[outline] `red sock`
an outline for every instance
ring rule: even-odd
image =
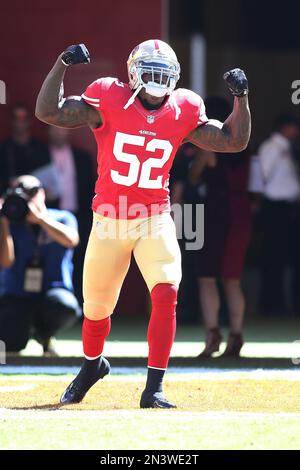
[[[148,367],[166,369],[168,364],[171,349],[174,341],[176,330],[176,315],[177,293],[178,289],[174,284],[162,283],[157,285],[151,290],[152,309],[151,316],[148,328],[148,342],[149,348]]]
[[[86,317],[84,319],[82,328],[82,332],[83,348],[84,354],[87,359],[94,359],[100,356],[103,350],[104,342],[110,331],[111,321],[110,316],[102,320],[91,320]]]

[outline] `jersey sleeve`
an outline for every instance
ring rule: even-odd
[[[81,96],[85,102],[99,110],[104,111],[108,107],[109,99],[109,95],[111,95],[113,88],[113,86],[117,80],[116,78],[108,77],[104,77],[99,79],[98,79],[93,82],[89,85]]]
[[[203,100],[199,95],[200,100],[199,101],[199,105],[196,114],[196,118],[197,120],[196,125],[195,127],[199,126],[207,122],[208,120],[206,113],[206,110],[205,105]]]
[[[100,103],[102,87],[101,86],[101,79],[98,79],[93,82],[89,85],[81,96],[86,103],[98,109],[100,109]]]
[[[208,121],[206,114],[205,105],[202,98],[197,94],[190,90],[184,89],[179,89],[174,92],[176,95],[176,100],[177,104],[181,110],[180,118],[182,120],[184,127],[184,132],[187,134],[196,128],[204,124]]]
[[[202,125],[208,121],[208,119],[206,115],[206,111],[204,102],[202,98],[197,94],[193,92],[189,91],[188,95],[187,96],[187,102],[189,109],[189,117],[191,129],[192,130],[197,127]]]

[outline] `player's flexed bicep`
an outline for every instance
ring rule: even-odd
[[[223,124],[216,120],[210,120],[191,131],[184,141],[190,142],[205,150],[217,152],[239,152],[245,149],[249,141],[251,129],[251,119],[248,102],[248,82],[244,73],[241,69],[234,69],[224,74],[224,78],[228,85],[230,90],[234,96],[234,102],[233,111]]]
[[[89,52],[84,45],[80,44],[81,45],[71,46],[66,49],[64,53],[60,54],[56,62],[44,81],[38,96],[36,104],[36,117],[45,123],[61,127],[72,128],[80,127],[88,125],[93,128],[99,127],[102,123],[102,119],[99,111],[96,107],[89,104],[79,96],[73,96],[66,98],[63,97],[63,81],[67,66],[83,63],[90,63]]]
[[[37,116],[41,121],[60,127],[71,128],[75,128],[82,127],[87,125],[93,128],[99,127],[102,122],[101,117],[98,111],[94,109],[89,105],[79,96],[70,96],[72,97],[65,98],[57,110],[54,112],[47,113],[44,118]]]

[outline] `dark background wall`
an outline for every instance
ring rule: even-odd
[[[66,94],[81,94],[89,83],[101,76],[118,76],[122,81],[127,79],[126,61],[131,50],[137,44],[145,39],[163,36],[163,0],[151,0],[151,14],[156,21],[142,21],[141,1],[137,0],[121,1],[86,0],[82,1],[70,0],[63,1],[57,0],[46,1],[28,0],[24,2],[16,0],[3,0],[1,4],[0,17],[0,79],[5,81],[7,89],[7,106],[0,106],[0,138],[5,136],[9,131],[9,115],[10,105],[20,102],[28,104],[33,111],[37,94],[44,78],[60,52],[70,44],[85,43],[88,47],[92,60],[88,66],[77,66],[67,73],[65,84]],[[73,138],[75,142],[95,152],[95,145],[91,134],[88,129],[74,131]],[[46,126],[34,119],[33,124],[34,132],[42,137],[46,138]]]
[[[171,0],[170,5],[170,40],[174,44],[183,67],[181,85],[189,86],[189,79],[190,39],[193,34],[200,34],[204,36],[206,43],[206,69],[207,95],[218,94],[230,98],[222,79],[223,72],[237,66],[245,70],[249,79],[250,89],[250,102],[253,119],[253,130],[250,145],[250,150],[255,152],[257,146],[267,135],[270,131],[273,119],[279,112],[291,112],[296,115],[300,116],[300,106],[295,106],[291,100],[291,85],[294,80],[300,79],[300,37],[299,30],[300,2],[296,0],[287,0],[283,2],[274,2],[270,0],[230,0],[225,2],[220,0]]]
[[[300,13],[300,2],[296,0],[287,0],[283,3],[257,0],[232,0],[225,2],[218,0],[154,0],[150,3],[145,0],[113,0],[109,2],[102,0],[87,0],[83,2],[67,0],[63,3],[56,0],[49,2],[30,0],[23,2],[17,0],[1,1],[0,56],[0,80],[4,80],[7,86],[8,106],[0,106],[0,137],[6,135],[9,129],[9,105],[20,101],[27,103],[33,109],[37,93],[44,77],[57,56],[63,48],[72,43],[83,42],[87,44],[92,57],[92,63],[88,66],[78,66],[67,74],[65,86],[67,94],[81,93],[87,84],[101,75],[116,75],[126,81],[126,60],[132,47],[146,38],[159,37],[169,40],[177,52],[182,68],[181,86],[190,87],[190,39],[193,34],[203,34],[207,45],[206,68],[207,94],[228,94],[221,78],[224,71],[235,66],[243,67],[248,75],[251,89],[250,100],[253,116],[253,129],[251,146],[254,150],[257,145],[269,132],[273,118],[279,111],[291,111],[299,115],[300,108],[291,103],[291,83],[300,77],[300,63],[299,59],[300,41],[298,21]],[[86,129],[73,132],[74,141],[95,152],[95,146],[90,132]],[[34,119],[34,131],[44,138],[46,127]]]

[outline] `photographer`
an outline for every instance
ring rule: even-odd
[[[3,198],[0,216],[0,268],[5,268],[3,285],[4,295],[0,300],[0,339],[5,342],[7,351],[20,351],[25,347],[31,334],[43,347],[44,353],[52,353],[51,339],[61,328],[71,326],[81,313],[77,300],[73,293],[72,276],[73,266],[72,261],[73,249],[79,242],[76,219],[70,212],[46,208],[44,191],[39,180],[32,175],[19,176],[13,183],[12,187]]]

